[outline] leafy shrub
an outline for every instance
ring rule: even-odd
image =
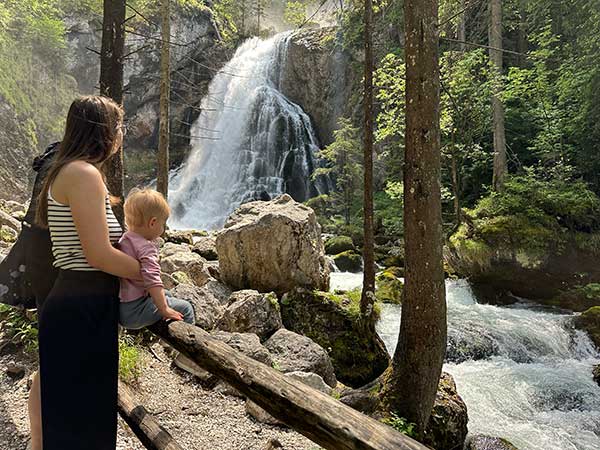
[[[37,354],[38,346],[38,336],[37,315],[34,314],[33,318],[28,318],[22,310],[2,304],[0,304],[0,321],[8,338],[13,342],[22,345],[25,351],[30,354]]]

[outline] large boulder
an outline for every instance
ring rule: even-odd
[[[206,330],[212,330],[224,313],[224,309],[220,302],[212,293],[208,288],[200,287],[190,284],[185,284],[181,283],[168,292],[174,297],[189,301],[192,305],[195,313],[196,325]]]
[[[336,255],[346,251],[356,251],[352,238],[348,236],[333,236],[325,241],[325,250],[326,254],[331,255]]]
[[[161,258],[160,263],[162,271],[168,274],[172,274],[176,272],[183,272],[198,286],[202,286],[208,282],[211,277],[207,265],[207,261],[199,255],[192,252],[190,246],[183,244],[175,244],[169,242],[163,246],[161,253]]]
[[[207,236],[203,237],[199,237],[195,242],[192,249],[193,252],[197,253],[204,258],[210,261],[214,261],[218,259],[218,256],[216,248],[216,238],[213,236]]]
[[[373,314],[371,326],[365,326],[360,316],[360,295],[357,291],[341,295],[302,289],[295,289],[284,296],[280,302],[283,324],[288,329],[310,338],[329,351],[337,378],[348,386],[361,387],[381,375],[389,365],[390,359],[384,344],[375,331],[375,323],[378,317],[377,313]]]
[[[328,385],[334,387],[337,383],[332,363],[326,351],[319,345],[309,338],[285,329],[280,329],[270,338],[264,344],[273,357],[275,368],[285,373],[299,371],[316,373],[321,376]]]
[[[229,304],[225,310],[218,324],[218,328],[225,331],[245,333],[253,333],[259,336],[261,340],[265,340],[276,331],[282,327],[282,323],[279,304],[276,295],[272,293],[262,294],[254,290],[242,290],[233,293],[229,300]]]
[[[273,291],[280,295],[298,286],[314,289],[327,289],[329,282],[329,270],[325,260],[319,225],[313,210],[295,201],[287,194],[267,202],[258,201],[245,204],[238,208],[227,221],[223,230],[218,233],[216,242],[222,281],[236,289],[255,289],[261,292]]]
[[[333,258],[335,264],[340,271],[347,272],[352,272],[357,273],[362,271],[363,265],[362,256],[356,252],[348,250],[336,255]]]

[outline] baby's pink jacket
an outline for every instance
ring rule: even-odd
[[[125,253],[139,261],[141,268],[141,274],[144,281],[138,281],[120,278],[120,292],[119,294],[121,302],[127,302],[139,299],[147,294],[149,289],[153,287],[164,287],[161,278],[161,271],[159,261],[159,255],[157,245],[151,241],[136,233],[128,230],[121,238],[119,242],[119,248]]]

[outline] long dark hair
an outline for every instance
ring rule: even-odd
[[[111,99],[103,96],[83,96],[74,100],[70,107],[66,122],[64,138],[61,142],[56,156],[49,170],[37,200],[36,224],[47,229],[47,198],[50,187],[61,169],[71,162],[80,160],[95,164],[104,163],[113,153],[118,133],[118,128],[123,122],[123,108]]]

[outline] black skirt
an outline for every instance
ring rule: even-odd
[[[60,270],[56,281],[46,300],[39,317],[39,341],[43,444],[44,450],[112,450],[116,449],[118,377],[118,347],[119,285],[118,278],[102,272],[92,272]]]

